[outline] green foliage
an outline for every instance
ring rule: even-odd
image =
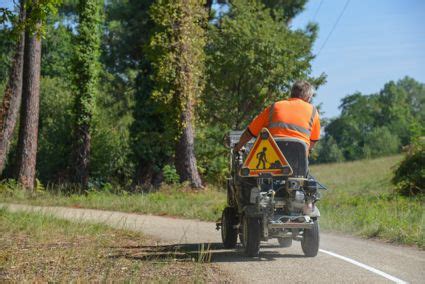
[[[119,98],[114,97],[114,85],[107,80],[112,76],[109,74],[101,74],[100,96],[96,97],[96,112],[93,117],[92,145],[91,158],[91,176],[96,179],[118,183],[124,186],[130,182],[134,171],[134,164],[128,158],[131,152],[130,145],[130,135],[129,128],[133,120],[131,112],[123,110],[132,106],[132,102],[123,101]],[[124,96],[129,94],[121,94]]]
[[[425,142],[423,137],[422,139],[415,143],[411,148],[404,159],[395,171],[392,181],[396,186],[396,189],[399,194],[407,196],[425,195]]]
[[[74,115],[72,111],[73,99],[69,84],[59,77],[50,77],[46,76],[41,78],[40,105],[39,144],[37,159],[38,176],[44,182],[60,182],[66,180],[72,146],[72,138],[71,131],[74,119]]]
[[[222,129],[217,125],[199,125],[196,135],[195,145],[196,149],[195,150],[197,158],[197,164],[200,172],[204,178],[205,181],[216,185],[224,185],[225,181],[228,176],[229,166],[229,150],[224,145],[224,134]]]
[[[294,18],[297,14],[301,13],[304,9],[304,7],[307,2],[307,0],[263,0],[260,2],[263,2],[265,6],[269,8],[273,11],[272,16],[276,15],[282,17],[285,22],[287,23]]]
[[[14,49],[15,45],[15,41],[11,36],[11,30],[6,28],[1,28],[0,31],[0,84],[5,83],[8,77],[8,75],[10,67],[10,62],[12,57],[12,53]],[[1,96],[4,95],[2,91]]]
[[[62,0],[30,0],[25,2],[25,7],[27,11],[30,11],[30,13],[27,13],[26,19],[24,25],[31,33],[35,33],[39,36],[44,36],[46,32],[45,25],[47,20],[51,15],[55,15],[58,11],[57,8],[62,2]]]
[[[363,149],[364,149],[364,156],[370,158],[389,155],[394,154],[399,152],[400,148],[400,139],[396,135],[392,134],[390,130],[386,127],[378,127],[373,129],[364,137],[364,141],[365,145]]]
[[[41,74],[42,76],[59,77],[68,82],[72,80],[72,59],[74,54],[73,43],[74,36],[71,28],[66,26],[60,22],[52,21],[48,21],[49,23],[46,27],[46,34],[44,39],[42,42],[42,65]]]
[[[99,63],[100,46],[101,22],[101,16],[102,2],[99,0],[83,0],[79,2],[78,10],[79,20],[78,35],[76,39],[74,66],[74,71],[75,91],[76,95],[75,102],[75,109],[77,125],[90,125],[92,117],[95,112],[95,99],[98,89]]]
[[[357,93],[344,97],[340,106],[341,110],[341,115],[330,122],[325,128],[326,134],[326,139],[331,136],[335,141],[339,148],[343,153],[345,159],[352,160],[370,157],[375,157],[397,153],[401,149],[400,145],[407,145],[412,141],[412,137],[424,135],[425,128],[422,122],[423,118],[421,102],[425,101],[425,84],[420,83],[407,76],[397,82],[389,81],[378,94],[364,95]]]
[[[332,136],[330,136],[323,139],[318,144],[313,153],[310,157],[313,163],[330,163],[341,162],[345,160],[344,157],[343,153],[335,141]]]
[[[155,87],[153,91],[153,99],[161,104],[161,108],[168,113],[167,126],[167,130],[171,133],[170,138],[175,139],[176,135],[175,130],[179,131],[182,128],[180,114],[188,108],[192,108],[203,89],[204,83],[202,79],[204,64],[204,47],[205,43],[204,30],[202,26],[206,16],[201,1],[165,1],[157,1],[151,8],[150,14],[155,24],[155,33],[151,36],[149,47],[147,48],[148,56],[153,68],[154,74]],[[191,106],[187,104],[190,102]]]
[[[72,76],[71,72],[71,68],[73,53],[72,41],[73,37],[71,29],[66,27],[62,23],[56,24],[53,17],[47,21],[46,30],[46,36],[42,43],[42,52],[40,104],[39,142],[37,160],[38,176],[41,181],[45,183],[51,182],[55,183],[62,182],[68,178],[69,165],[72,146],[72,138],[73,121],[75,121],[75,116],[72,110],[73,104],[72,86],[71,81]]]
[[[4,25],[5,24],[13,21],[14,17],[14,15],[12,11],[6,8],[1,7],[0,10],[0,25]]]
[[[164,178],[164,182],[167,184],[175,184],[179,183],[179,179],[180,179],[174,166],[170,165],[165,165],[163,169],[162,170]]]

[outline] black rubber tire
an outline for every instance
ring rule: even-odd
[[[319,226],[317,219],[314,223],[313,228],[309,229],[304,229],[303,235],[303,239],[301,241],[302,250],[303,250],[305,256],[310,257],[315,257],[318,253],[320,241]]]
[[[221,230],[222,240],[224,247],[224,248],[229,249],[235,248],[237,243],[237,239],[238,233],[237,229],[233,226],[237,224],[236,210],[235,209],[230,207],[226,207],[223,211],[221,220],[222,224]]]
[[[291,247],[292,245],[292,238],[278,238],[278,240],[280,247],[285,248]]]
[[[229,180],[227,180],[227,205],[231,207],[235,207],[236,205],[235,199],[234,192],[232,188],[231,181]]]
[[[259,255],[259,251],[261,238],[260,239],[261,227],[261,219],[253,217],[244,217],[242,222],[243,228],[243,236],[242,240],[243,240],[244,251],[247,256],[251,257],[255,257]]]

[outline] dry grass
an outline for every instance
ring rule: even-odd
[[[58,219],[37,213],[10,213],[0,208],[0,282],[10,281],[15,282],[105,282],[164,282],[169,283],[230,282],[213,264],[198,262],[196,256],[176,248],[164,250],[164,247],[138,233],[114,229],[101,225],[77,223]]]

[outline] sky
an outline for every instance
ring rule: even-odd
[[[322,103],[322,109],[325,117],[336,117],[340,112],[338,108],[341,98],[358,91],[364,94],[376,93],[390,80],[396,81],[407,75],[425,84],[425,1],[419,0],[351,0],[331,34],[332,29],[348,0],[310,0],[307,4],[306,9],[292,21],[292,28],[304,28],[308,22],[316,22],[319,26],[319,34],[312,51],[316,56],[312,64],[312,74],[317,76],[323,72],[327,75],[327,83],[319,88],[314,103]],[[329,39],[325,44],[325,40],[330,35]]]

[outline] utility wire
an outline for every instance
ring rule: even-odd
[[[325,46],[333,32],[338,24],[344,13],[347,8],[350,1],[351,0],[347,0],[341,12],[328,35],[325,40],[318,52],[316,56],[317,58]]]
[[[315,12],[313,18],[312,22],[313,21],[315,20],[317,15],[318,15],[318,11],[319,12],[322,5],[324,1],[325,0],[321,0],[318,7]]]

